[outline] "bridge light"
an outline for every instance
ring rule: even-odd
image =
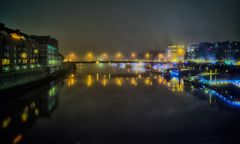
[[[115,59],[118,60],[123,59],[123,57],[122,53],[118,52],[115,56]]]
[[[150,59],[151,56],[150,53],[146,53],[145,56],[146,59]]]
[[[90,61],[94,59],[94,56],[92,52],[88,52],[86,55],[86,57],[85,57],[87,61]]]
[[[137,57],[135,56],[137,56],[135,52],[132,52],[131,54],[131,58],[133,58],[133,59]]]
[[[107,53],[104,53],[101,55],[101,59],[106,60],[110,59],[109,58],[109,57]]]

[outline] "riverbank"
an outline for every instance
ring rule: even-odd
[[[55,79],[59,77],[63,76],[69,72],[69,69],[64,68],[66,69],[61,69],[52,73],[49,73],[43,70],[27,72],[15,74],[11,74],[5,75],[0,77],[0,84],[1,82],[0,91],[0,96],[5,95],[3,96],[10,95],[14,92],[15,94],[16,92],[17,91],[24,91],[40,85]]]

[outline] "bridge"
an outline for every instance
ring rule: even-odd
[[[106,60],[102,61],[101,60],[99,61],[95,60],[91,61],[87,61],[81,60],[83,61],[71,61],[70,63],[76,64],[83,63],[147,63],[151,64],[155,63],[160,64],[167,64],[172,62],[157,61],[151,60],[110,60],[104,61]]]

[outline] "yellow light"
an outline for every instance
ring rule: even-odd
[[[96,77],[97,81],[99,81],[99,74],[97,72]]]
[[[137,86],[137,82],[135,78],[132,78],[130,82],[132,85]]]
[[[145,56],[146,59],[149,59],[151,57],[150,53],[146,53]]]
[[[116,60],[119,60],[123,58],[123,56],[119,51],[115,56]]]
[[[8,59],[2,59],[2,65],[9,65],[10,64],[10,60]]]
[[[121,78],[116,78],[116,83],[118,86],[122,86],[123,82]]]
[[[38,49],[34,49],[34,53],[37,54],[38,54]]]
[[[10,117],[6,118],[5,120],[3,120],[2,124],[2,128],[4,128],[8,127],[11,121]]]
[[[67,81],[68,87],[69,87],[73,86],[76,82],[75,78],[74,77],[70,77]]]
[[[94,58],[94,57],[93,53],[89,52],[86,54],[86,60],[89,61],[93,60]]]
[[[25,39],[24,36],[19,35],[15,33],[12,33],[11,35],[13,39],[18,40],[24,39],[23,40]]]
[[[107,53],[103,53],[101,57],[102,57],[103,61],[104,60],[110,59],[109,58]]]
[[[132,52],[131,54],[131,58],[136,58],[136,53]]]
[[[89,75],[87,77],[87,87],[89,87],[93,85],[93,82],[92,77],[93,76]]]
[[[96,64],[99,64],[101,62],[97,61],[96,60]]]
[[[164,58],[163,54],[161,52],[160,54],[159,52],[158,57],[159,60]]]
[[[184,56],[185,52],[184,48],[178,48],[177,51],[177,55],[180,56]]]
[[[152,80],[151,82],[150,78],[146,78],[144,81],[145,85],[150,86],[148,85],[152,85]]]
[[[27,53],[23,52],[21,55],[21,58],[26,59],[27,57]]]
[[[27,112],[23,112],[21,116],[21,118],[22,122],[26,122],[28,120],[28,116]]]
[[[101,82],[103,86],[106,86],[108,84],[108,80],[105,78],[103,78]]]

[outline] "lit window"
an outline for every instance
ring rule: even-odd
[[[9,65],[10,64],[10,60],[8,59],[2,59],[2,65]]]
[[[27,59],[23,59],[22,62],[22,63],[26,64],[27,63]]]

